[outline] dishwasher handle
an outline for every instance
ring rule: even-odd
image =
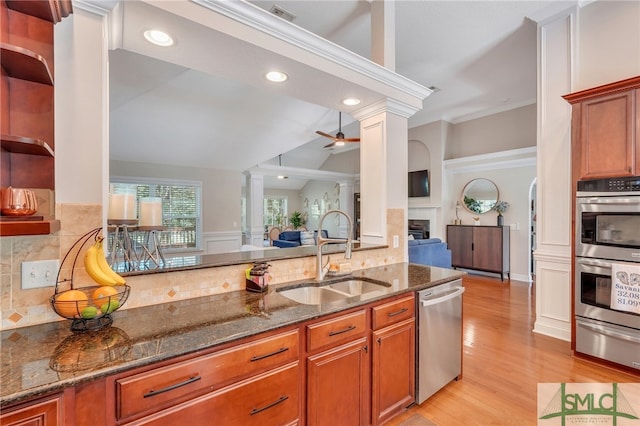
[[[464,287],[454,287],[453,291],[441,297],[430,299],[424,299],[420,300],[423,307],[435,305],[446,301],[454,298],[464,293],[465,289]]]

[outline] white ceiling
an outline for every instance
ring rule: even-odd
[[[272,63],[285,64],[293,79],[306,79],[305,90],[312,93],[316,79],[328,78],[313,69],[287,63],[287,58],[258,53],[235,40],[140,2],[123,2],[122,7],[122,48],[110,53],[111,159],[236,170],[242,171],[262,163],[278,164],[278,155],[282,153],[282,165],[313,169],[320,167],[332,152],[322,148],[329,140],[315,135],[316,129],[335,135],[338,125],[338,105],[309,103],[310,95],[292,85],[286,90],[251,76],[258,70],[267,69]],[[536,95],[536,24],[524,18],[548,6],[550,1],[396,1],[396,72],[427,87],[434,86],[440,89],[424,101],[424,109],[409,120],[410,127],[443,119],[455,122],[532,103]],[[346,0],[262,1],[250,2],[266,10],[276,4],[296,16],[293,23],[365,57],[370,58],[370,2]],[[156,23],[177,37],[177,46],[164,51],[141,40],[140,33]],[[358,136],[359,127],[348,114],[343,114],[343,131],[347,137]],[[332,86],[336,93],[323,93],[326,98],[342,99],[353,89],[337,81]],[[298,189],[305,181],[289,178],[282,186]],[[358,95],[365,97],[374,95],[359,87]]]

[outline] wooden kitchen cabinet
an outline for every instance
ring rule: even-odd
[[[381,424],[403,411],[415,400],[415,300],[413,294],[411,296],[375,307],[373,309],[372,370],[372,425]]]
[[[640,174],[640,76],[563,96],[572,106],[572,166],[574,182],[578,180],[613,177],[636,176]]]
[[[1,425],[90,425],[94,426],[214,424],[233,425],[376,425],[384,423],[406,409],[415,399],[415,294],[405,293],[345,311],[330,314],[191,353],[187,353],[146,365],[81,382],[53,396],[21,402],[3,409]]]
[[[186,424],[197,425],[217,424],[222,425],[254,425],[258,426],[271,425],[293,425],[298,423],[298,418],[300,398],[299,385],[299,368],[297,361],[283,367],[194,399],[174,406],[168,409],[126,424],[132,425],[182,426]]]
[[[65,0],[19,1],[0,1],[0,58],[2,66],[1,76],[0,103],[2,112],[0,131],[0,187],[9,187],[55,189],[54,174],[54,89],[53,64],[54,56],[53,25],[71,13],[71,1]],[[0,236],[46,234],[59,230],[59,223],[51,218],[40,220],[20,220],[0,218]]]
[[[215,410],[216,418],[235,419],[234,415],[240,416],[258,410],[238,423],[231,422],[222,424],[286,424],[297,421],[300,401],[299,379],[299,334],[297,329],[233,346],[227,349],[135,374],[131,374],[115,379],[116,399],[115,418],[126,424],[178,424],[185,419],[202,419],[193,424],[207,424],[207,416]],[[233,405],[235,411],[227,413],[225,408],[231,401],[235,401]]]
[[[310,355],[307,359],[307,411],[306,424],[310,426],[321,425],[369,425],[370,411],[370,381],[369,376],[370,366],[368,326],[366,309],[353,313],[307,325],[307,339]]]
[[[4,426],[66,426],[64,414],[63,394],[61,393],[43,399],[37,400],[11,410],[4,412],[0,415],[0,424]]]
[[[368,338],[364,337],[354,341],[309,357],[307,361],[307,425],[311,426],[320,425],[368,425],[369,412],[367,408],[369,404],[369,359]]]
[[[506,226],[483,226],[447,225],[447,244],[452,253],[452,266],[456,268],[473,269],[488,272],[499,273],[504,281],[504,275],[510,273],[510,228]]]

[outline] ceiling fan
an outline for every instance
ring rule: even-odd
[[[324,148],[332,148],[335,146],[342,146],[348,142],[360,142],[360,138],[345,138],[345,137],[341,130],[341,112],[339,112],[339,128],[338,133],[334,136],[321,131],[316,131],[316,133],[322,136],[329,138],[333,140],[333,142],[324,146]]]

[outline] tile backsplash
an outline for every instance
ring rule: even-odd
[[[43,323],[64,320],[55,313],[50,305],[49,299],[54,293],[54,287],[21,290],[21,263],[27,261],[57,259],[61,260],[74,243],[83,235],[100,225],[102,220],[102,205],[56,204],[56,216],[61,222],[61,230],[54,235],[7,237],[0,238],[0,279],[2,322],[0,330],[10,329]],[[244,272],[251,264],[199,269],[188,271],[160,273],[127,277],[127,283],[132,288],[129,297],[122,309],[143,306],[245,289]],[[351,264],[353,270],[401,262],[403,258],[403,247],[406,241],[402,231],[405,215],[401,208],[387,211],[387,225],[388,241],[392,240],[392,235],[400,235],[400,248],[362,251],[353,253]],[[271,262],[271,283],[278,283],[315,277],[315,257],[307,257]],[[79,271],[80,277],[85,272]]]

